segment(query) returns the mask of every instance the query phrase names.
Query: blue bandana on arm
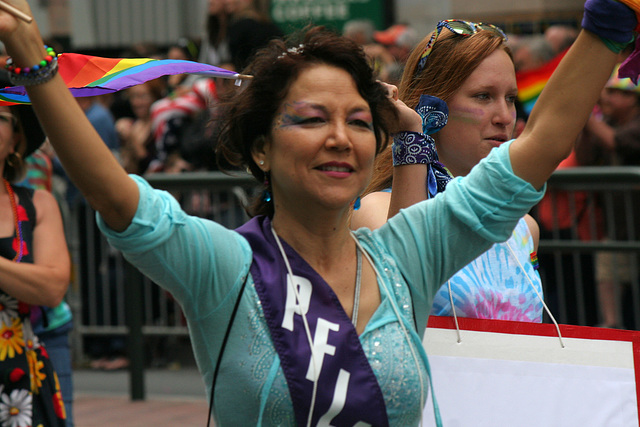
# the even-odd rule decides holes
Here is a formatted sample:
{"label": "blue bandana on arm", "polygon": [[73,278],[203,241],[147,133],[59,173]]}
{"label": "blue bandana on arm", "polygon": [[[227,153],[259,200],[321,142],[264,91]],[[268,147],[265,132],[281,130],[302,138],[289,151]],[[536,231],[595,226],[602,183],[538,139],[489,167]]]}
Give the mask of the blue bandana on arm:
{"label": "blue bandana on arm", "polygon": [[440,162],[435,147],[435,141],[430,136],[443,128],[448,123],[448,106],[444,101],[436,97],[427,95],[422,95],[416,109],[422,119],[423,133],[429,136],[433,152],[433,160],[429,163],[427,179],[427,188],[430,199],[438,193],[444,191],[447,184],[453,177],[446,167]]}

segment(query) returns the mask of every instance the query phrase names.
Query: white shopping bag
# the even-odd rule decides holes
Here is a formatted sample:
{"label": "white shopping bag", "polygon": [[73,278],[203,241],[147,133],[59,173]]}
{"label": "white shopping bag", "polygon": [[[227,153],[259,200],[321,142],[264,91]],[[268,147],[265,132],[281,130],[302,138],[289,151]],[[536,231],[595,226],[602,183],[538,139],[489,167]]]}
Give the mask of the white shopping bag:
{"label": "white shopping bag", "polygon": [[[582,427],[639,426],[638,391],[640,355],[640,332],[564,325],[560,325],[563,348],[554,325],[506,321],[459,318],[461,342],[459,344],[453,318],[431,316],[424,338],[424,345],[429,357],[434,390],[444,427],[474,427],[481,426],[502,427],[578,426]],[[435,425],[432,404],[430,398],[424,410],[423,426]]]}

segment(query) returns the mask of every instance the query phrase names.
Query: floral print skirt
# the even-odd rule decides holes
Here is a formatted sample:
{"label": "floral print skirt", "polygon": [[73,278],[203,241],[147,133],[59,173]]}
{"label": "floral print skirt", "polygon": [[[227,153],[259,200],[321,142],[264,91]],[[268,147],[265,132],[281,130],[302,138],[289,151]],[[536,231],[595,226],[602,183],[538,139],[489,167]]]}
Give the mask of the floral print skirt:
{"label": "floral print skirt", "polygon": [[30,319],[30,306],[0,291],[0,427],[34,427],[65,426],[66,415],[57,377],[44,346],[40,344],[32,329]]}

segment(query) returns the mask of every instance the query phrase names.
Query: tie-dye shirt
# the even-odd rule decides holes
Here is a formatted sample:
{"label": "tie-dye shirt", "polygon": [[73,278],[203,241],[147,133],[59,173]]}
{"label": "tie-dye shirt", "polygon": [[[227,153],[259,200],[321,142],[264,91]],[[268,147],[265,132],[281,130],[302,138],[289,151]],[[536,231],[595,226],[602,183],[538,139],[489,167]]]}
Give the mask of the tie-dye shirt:
{"label": "tie-dye shirt", "polygon": [[[491,248],[462,269],[450,279],[451,291],[457,316],[462,317],[537,322],[542,322],[542,289],[540,276],[531,263],[531,254],[534,249],[533,239],[525,220],[521,218],[510,239],[503,243],[494,244]],[[431,315],[448,316],[452,314],[448,283],[444,283],[437,292],[431,312]],[[535,288],[540,296],[536,295]]]}

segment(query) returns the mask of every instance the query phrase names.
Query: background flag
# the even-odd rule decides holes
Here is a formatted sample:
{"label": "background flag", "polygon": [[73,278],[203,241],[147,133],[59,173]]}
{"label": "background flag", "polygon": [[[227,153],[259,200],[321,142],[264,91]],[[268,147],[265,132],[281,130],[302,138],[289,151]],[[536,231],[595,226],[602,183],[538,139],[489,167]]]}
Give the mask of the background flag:
{"label": "background flag", "polygon": [[542,90],[563,57],[566,53],[566,51],[559,54],[554,58],[540,67],[536,69],[529,70],[516,73],[516,77],[518,89],[518,98],[522,104],[525,113],[529,115]]}

